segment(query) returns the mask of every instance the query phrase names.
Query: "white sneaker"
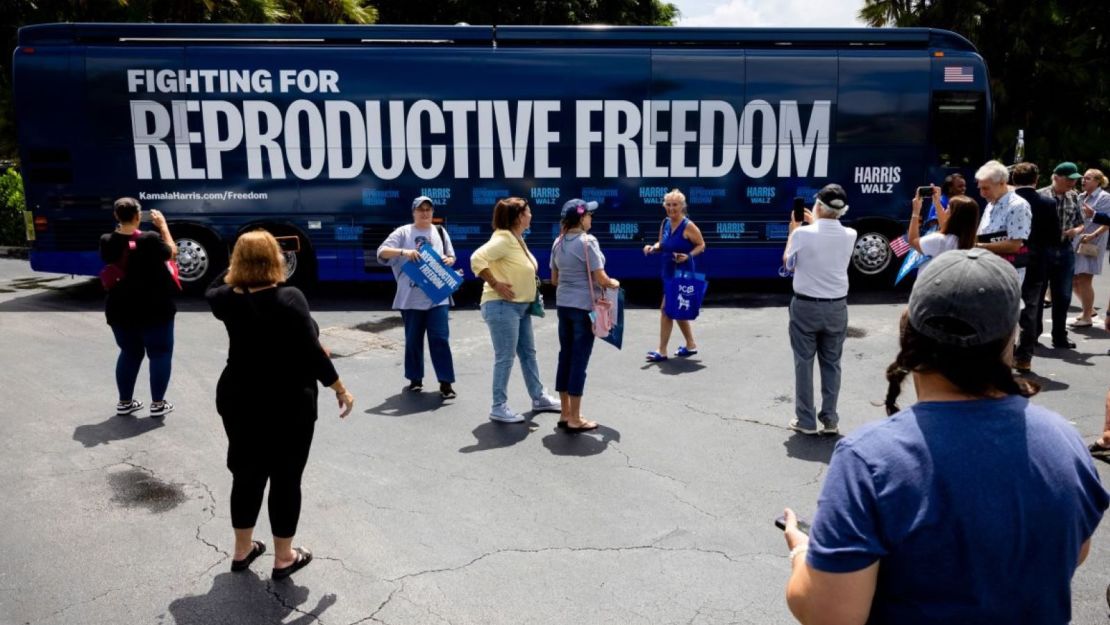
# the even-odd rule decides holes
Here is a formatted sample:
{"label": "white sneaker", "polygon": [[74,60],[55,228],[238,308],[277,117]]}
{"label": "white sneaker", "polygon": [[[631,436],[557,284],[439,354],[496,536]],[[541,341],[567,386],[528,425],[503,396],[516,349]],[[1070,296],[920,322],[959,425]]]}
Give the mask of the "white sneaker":
{"label": "white sneaker", "polygon": [[532,410],[535,412],[561,412],[562,408],[560,400],[543,393],[540,398],[532,400]]}
{"label": "white sneaker", "polygon": [[493,407],[489,415],[490,420],[506,423],[520,423],[525,421],[524,417],[512,411],[507,404],[503,403]]}
{"label": "white sneaker", "polygon": [[833,435],[839,435],[839,430],[838,425],[834,424],[835,425],[822,424],[819,433],[826,436]]}
{"label": "white sneaker", "polygon": [[788,429],[802,434],[811,435],[815,435],[819,434],[819,430],[815,428],[813,429],[809,429],[801,427],[797,419],[792,419],[789,424]]}
{"label": "white sneaker", "polygon": [[143,408],[144,405],[142,401],[134,399],[128,402],[117,402],[116,411],[117,416],[127,416]]}
{"label": "white sneaker", "polygon": [[150,416],[156,418],[163,417],[174,410],[175,405],[168,401],[163,401],[161,402],[152,402],[149,412]]}

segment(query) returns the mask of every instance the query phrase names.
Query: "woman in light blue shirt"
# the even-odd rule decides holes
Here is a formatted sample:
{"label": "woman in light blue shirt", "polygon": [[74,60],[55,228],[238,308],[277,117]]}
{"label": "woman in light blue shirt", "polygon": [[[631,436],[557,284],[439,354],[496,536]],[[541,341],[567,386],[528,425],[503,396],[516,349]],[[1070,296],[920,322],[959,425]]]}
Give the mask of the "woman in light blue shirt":
{"label": "woman in light blue shirt", "polygon": [[560,346],[555,387],[560,396],[561,406],[560,428],[573,432],[597,429],[598,423],[583,418],[580,411],[587,369],[594,342],[591,314],[594,301],[602,296],[604,289],[619,289],[619,282],[609,277],[604,270],[605,258],[601,251],[596,237],[588,234],[597,203],[573,199],[563,204],[561,222],[563,234],[553,243],[550,264],[552,282],[557,285],[556,298],[559,325],[558,330]]}

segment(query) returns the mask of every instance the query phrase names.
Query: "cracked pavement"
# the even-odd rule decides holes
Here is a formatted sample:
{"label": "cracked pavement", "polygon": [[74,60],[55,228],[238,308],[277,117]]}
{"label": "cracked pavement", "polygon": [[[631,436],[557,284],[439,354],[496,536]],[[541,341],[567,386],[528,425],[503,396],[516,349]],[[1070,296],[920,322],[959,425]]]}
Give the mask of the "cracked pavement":
{"label": "cracked pavement", "polygon": [[[326,392],[303,485],[304,500],[296,544],[313,549],[314,562],[288,580],[270,581],[273,547],[264,505],[256,534],[268,547],[247,574],[228,572],[232,540],[225,438],[214,404],[214,388],[227,351],[224,331],[199,300],[184,300],[178,317],[171,397],[178,408],[163,420],[113,417],[115,345],[103,319],[96,282],[68,278],[39,282],[22,261],[0,260],[0,366],[5,380],[0,425],[2,483],[0,591],[0,624],[313,625],[729,624],[778,625],[793,622],[782,598],[789,565],[781,536],[772,523],[786,504],[811,519],[835,440],[795,436],[786,429],[793,407],[792,365],[782,293],[721,292],[695,325],[701,352],[695,359],[645,365],[641,354],[657,345],[656,284],[641,287],[628,314],[624,352],[598,342],[590,368],[584,412],[605,426],[593,434],[566,435],[555,430],[556,414],[533,415],[531,427],[487,422],[490,375],[489,333],[473,305],[452,312],[451,325],[459,398],[443,404],[435,394],[404,395],[400,357],[403,332],[387,307],[393,291],[359,284],[325,289],[309,298],[327,343],[334,340],[336,366],[357,400],[353,414],[341,422]],[[884,369],[894,352],[901,295],[868,296],[850,307],[851,326],[862,331],[846,342],[841,431],[883,417]],[[1110,333],[1072,334],[1084,356],[1070,361],[1038,357],[1033,367],[1053,384],[1037,400],[1069,417],[1086,438],[1100,426]],[[1106,623],[1105,587],[1110,581],[1110,551],[1102,529],[1074,581],[1074,624]],[[542,379],[552,383],[557,346],[553,314],[535,323]],[[522,409],[527,399],[517,367],[509,384],[512,404]],[[1096,293],[1110,293],[1110,277],[1098,277]],[[137,397],[149,401],[144,366]],[[1100,464],[1103,479],[1110,484],[1110,465]]]}

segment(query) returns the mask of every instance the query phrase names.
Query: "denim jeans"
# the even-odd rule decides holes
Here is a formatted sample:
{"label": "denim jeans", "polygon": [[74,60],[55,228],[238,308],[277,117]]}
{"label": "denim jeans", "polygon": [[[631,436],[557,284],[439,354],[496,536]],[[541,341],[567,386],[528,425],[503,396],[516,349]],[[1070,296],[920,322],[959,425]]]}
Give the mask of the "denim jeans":
{"label": "denim jeans", "polygon": [[[795,415],[800,426],[809,429],[815,429],[818,421],[830,427],[838,425],[837,405],[841,378],[840,360],[847,330],[848,316],[846,299],[833,302],[816,302],[793,298],[789,308],[789,334],[795,362]],[[816,355],[821,373],[821,386],[822,404],[820,412],[815,415],[813,388],[813,360]]]}
{"label": "denim jeans", "polygon": [[531,302],[516,303],[503,300],[492,300],[481,305],[482,316],[489,329],[494,349],[495,357],[492,387],[493,406],[507,403],[507,386],[513,365],[514,355],[520,360],[526,386],[530,397],[534,400],[541,398],[544,392],[537,361],[531,318],[527,311]]}
{"label": "denim jeans", "polygon": [[592,351],[595,337],[592,331],[592,323],[589,316],[589,311],[577,308],[559,306],[557,310],[558,314],[558,331],[560,347],[558,359],[555,388],[557,392],[579,397],[583,395],[587,367]]}
{"label": "denim jeans", "polygon": [[[1067,323],[1068,308],[1071,304],[1075,263],[1075,253],[1069,244],[1045,250],[1047,265],[1046,275],[1047,279],[1042,286],[1042,301],[1045,292],[1051,291],[1052,297],[1052,339],[1054,343],[1062,343],[1068,340]],[[1039,336],[1043,331],[1043,327],[1039,318],[1037,332]]]}
{"label": "denim jeans", "polygon": [[144,355],[149,359],[150,388],[152,401],[160,401],[164,400],[171,374],[172,356],[174,341],[174,320],[164,324],[141,327],[135,327],[115,325],[110,326],[120,351],[117,361],[115,375],[120,402],[133,400],[134,388]]}
{"label": "denim jeans", "polygon": [[453,383],[455,379],[452,354],[449,343],[448,305],[440,305],[427,310],[402,310],[401,314],[405,324],[405,377],[410,380],[422,380],[424,376],[424,340],[426,335],[433,366],[438,381],[442,383]]}

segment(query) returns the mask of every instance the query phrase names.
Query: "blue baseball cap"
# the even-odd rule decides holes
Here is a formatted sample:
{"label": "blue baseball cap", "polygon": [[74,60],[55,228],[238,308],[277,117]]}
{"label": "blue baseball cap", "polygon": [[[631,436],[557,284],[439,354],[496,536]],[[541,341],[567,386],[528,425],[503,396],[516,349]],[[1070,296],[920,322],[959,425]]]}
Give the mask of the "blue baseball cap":
{"label": "blue baseball cap", "polygon": [[434,207],[435,205],[434,201],[430,197],[421,195],[415,198],[412,203],[412,210],[416,210],[419,206],[426,202]]}
{"label": "blue baseball cap", "polygon": [[566,201],[561,210],[561,217],[566,218],[573,214],[582,215],[588,213],[592,213],[597,210],[599,205],[596,201],[587,202],[576,198]]}

